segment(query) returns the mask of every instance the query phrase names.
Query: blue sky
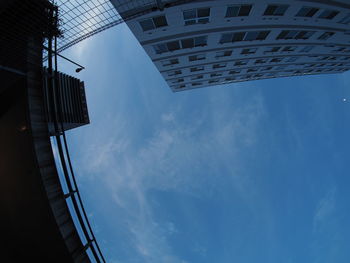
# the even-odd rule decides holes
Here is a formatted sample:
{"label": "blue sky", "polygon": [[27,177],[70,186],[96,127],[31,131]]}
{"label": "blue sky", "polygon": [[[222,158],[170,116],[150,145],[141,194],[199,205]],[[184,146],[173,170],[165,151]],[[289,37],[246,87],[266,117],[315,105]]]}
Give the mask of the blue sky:
{"label": "blue sky", "polygon": [[[350,257],[349,167],[350,159],[349,140],[350,124],[350,73],[332,75],[286,78],[246,82],[172,93],[149,58],[125,25],[120,25],[85,41],[63,53],[87,68],[76,76],[85,81],[91,124],[67,133],[78,182],[94,230],[108,262],[165,262],[169,263],[216,262],[327,263],[331,262],[346,263]],[[62,61],[61,71],[75,76],[74,67]]]}

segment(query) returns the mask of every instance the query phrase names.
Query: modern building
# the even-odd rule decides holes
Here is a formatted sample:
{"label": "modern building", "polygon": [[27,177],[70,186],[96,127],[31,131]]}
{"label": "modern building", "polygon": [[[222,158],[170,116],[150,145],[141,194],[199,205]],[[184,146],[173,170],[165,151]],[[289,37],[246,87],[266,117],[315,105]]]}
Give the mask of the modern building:
{"label": "modern building", "polygon": [[[87,104],[85,92],[85,87],[84,82],[78,79],[63,73],[58,72],[58,87],[60,94],[60,101],[62,113],[62,120],[57,120],[62,123],[64,131],[76,128],[90,123]],[[44,84],[45,98],[47,111],[51,114],[47,114],[48,118],[49,131],[51,135],[55,134],[54,122],[53,117],[53,110],[55,107],[51,102],[48,95],[48,75],[47,70],[44,70]],[[55,110],[57,118],[61,117],[57,108],[58,105],[56,105],[56,110]],[[61,130],[60,124],[58,129]]]}
{"label": "modern building", "polygon": [[[350,0],[329,1],[321,0],[279,0],[275,1],[261,0],[214,0],[174,1],[151,0],[143,1],[111,0],[121,16],[125,18],[127,24],[173,91],[179,91],[227,83],[270,78],[316,74],[340,73],[350,69]],[[135,18],[130,19],[134,14]]]}

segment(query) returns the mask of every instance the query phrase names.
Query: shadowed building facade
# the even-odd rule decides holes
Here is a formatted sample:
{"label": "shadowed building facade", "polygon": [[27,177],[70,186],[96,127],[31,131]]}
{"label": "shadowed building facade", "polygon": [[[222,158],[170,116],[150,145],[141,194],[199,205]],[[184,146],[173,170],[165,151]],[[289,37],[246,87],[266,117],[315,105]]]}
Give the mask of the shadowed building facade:
{"label": "shadowed building facade", "polygon": [[[67,195],[63,190],[56,166],[49,135],[48,119],[45,104],[46,99],[43,87],[43,44],[46,38],[52,38],[57,32],[56,28],[53,23],[53,14],[56,8],[50,1],[42,0],[2,0],[0,4],[0,76],[1,80],[0,91],[0,212],[1,235],[0,248],[0,262],[91,262],[89,255],[91,240],[82,240],[78,232],[79,226],[73,220],[73,215],[66,201],[73,200],[72,194]],[[52,94],[52,84],[49,94]],[[69,94],[69,87],[67,92],[61,94]]]}
{"label": "shadowed building facade", "polygon": [[[90,123],[89,117],[86,97],[85,92],[85,86],[84,82],[74,77],[68,75],[58,71],[57,79],[58,88],[60,91],[60,98],[62,114],[62,120],[58,121],[63,123],[62,124],[64,131],[76,128]],[[47,113],[50,134],[54,134],[54,128],[52,116],[53,116],[52,111],[54,111],[54,107],[50,103],[48,95],[48,91],[49,87],[48,82],[48,75],[47,68],[45,68],[44,73],[44,79],[43,83],[45,100],[47,110],[51,113]],[[60,117],[57,108],[55,110],[57,116]],[[61,125],[58,126],[59,130],[63,130],[62,129]]]}
{"label": "shadowed building facade", "polygon": [[110,0],[123,17],[129,17],[134,13],[136,14],[153,7],[153,11],[125,21],[173,91],[179,91],[227,83],[281,77],[317,74],[341,73],[350,69],[350,2],[346,0],[331,1],[315,0],[287,0],[269,1],[265,0],[241,1],[218,0],[212,1],[134,1]]}

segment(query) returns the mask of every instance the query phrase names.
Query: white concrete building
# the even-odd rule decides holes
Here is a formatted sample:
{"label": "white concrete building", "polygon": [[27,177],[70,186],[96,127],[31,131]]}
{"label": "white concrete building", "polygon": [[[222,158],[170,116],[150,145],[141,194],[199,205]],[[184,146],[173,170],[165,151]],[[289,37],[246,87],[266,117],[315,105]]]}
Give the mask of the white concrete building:
{"label": "white concrete building", "polygon": [[315,74],[326,74],[343,72],[350,69],[350,0],[241,0],[237,1],[227,0],[164,1],[158,0],[111,0],[124,18],[135,14],[135,18],[127,20],[127,24],[141,44],[173,91],[178,91],[226,83],[289,76]]}

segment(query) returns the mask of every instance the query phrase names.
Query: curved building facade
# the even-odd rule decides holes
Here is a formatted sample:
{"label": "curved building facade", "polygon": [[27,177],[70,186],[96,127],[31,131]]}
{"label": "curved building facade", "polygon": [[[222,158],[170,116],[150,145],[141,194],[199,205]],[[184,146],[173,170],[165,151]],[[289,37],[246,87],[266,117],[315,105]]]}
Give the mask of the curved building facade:
{"label": "curved building facade", "polygon": [[[346,0],[331,1],[317,0],[287,0],[269,1],[265,0],[235,1],[226,0],[204,1],[156,1],[149,1],[148,5],[154,5],[154,11],[125,21],[154,63],[172,90],[179,91],[227,83],[281,77],[302,75],[340,73],[350,69],[350,2]],[[122,16],[129,15],[140,9],[136,1],[132,1],[133,5],[126,5],[129,1],[111,0]]]}

